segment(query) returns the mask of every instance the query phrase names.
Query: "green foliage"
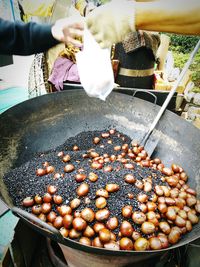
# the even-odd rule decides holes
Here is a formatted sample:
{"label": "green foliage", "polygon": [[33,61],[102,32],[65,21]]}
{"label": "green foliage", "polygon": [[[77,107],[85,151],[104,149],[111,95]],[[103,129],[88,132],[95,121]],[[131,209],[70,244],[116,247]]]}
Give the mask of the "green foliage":
{"label": "green foliage", "polygon": [[[173,34],[169,34],[170,38],[170,45],[169,50],[173,51],[174,63],[175,67],[182,69],[184,65],[188,59],[192,51],[197,43],[199,39],[199,37],[193,36],[177,35]],[[193,91],[199,91],[200,89],[200,50],[199,50],[194,59],[192,64],[191,64],[190,69],[193,73],[192,78],[193,83],[194,81],[195,87]]]}
{"label": "green foliage", "polygon": [[187,53],[191,52],[193,48],[194,48],[197,43],[199,39],[199,37],[197,36],[178,35],[176,34],[169,34],[170,38],[170,44],[173,50],[174,50],[181,53]]}

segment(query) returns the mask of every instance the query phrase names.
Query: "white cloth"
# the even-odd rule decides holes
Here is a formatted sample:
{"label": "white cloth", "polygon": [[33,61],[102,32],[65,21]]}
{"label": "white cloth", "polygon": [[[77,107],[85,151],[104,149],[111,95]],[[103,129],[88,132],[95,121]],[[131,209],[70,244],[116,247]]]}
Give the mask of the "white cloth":
{"label": "white cloth", "polygon": [[78,71],[80,78],[81,83],[87,94],[91,97],[101,98],[101,100],[105,100],[108,95],[109,95],[114,87],[114,76],[110,56],[110,49],[101,49],[98,43],[94,39],[88,29],[85,29],[84,34],[84,39],[83,50],[76,54],[76,59]]}

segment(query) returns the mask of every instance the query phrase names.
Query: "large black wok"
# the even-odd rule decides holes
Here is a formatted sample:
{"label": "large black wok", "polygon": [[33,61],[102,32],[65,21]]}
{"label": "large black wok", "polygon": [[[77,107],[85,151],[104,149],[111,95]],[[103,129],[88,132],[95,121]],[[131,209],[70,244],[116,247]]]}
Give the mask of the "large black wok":
{"label": "large black wok", "polygon": [[[119,93],[113,93],[107,98],[106,102],[93,98],[88,97],[83,90],[73,90],[50,94],[38,97],[24,102],[4,112],[0,117],[0,192],[2,200],[11,208],[13,208],[12,202],[2,178],[5,173],[31,159],[32,155],[36,152],[48,150],[54,148],[63,143],[69,137],[74,136],[83,131],[91,130],[101,130],[113,127],[135,139],[143,134],[150,125],[159,109],[159,106],[143,100]],[[200,197],[200,131],[189,123],[170,111],[166,111],[157,127],[154,137],[161,139],[153,156],[160,157],[166,166],[170,166],[172,162],[179,164],[182,166],[189,176],[189,184],[198,191]],[[115,251],[85,246],[70,239],[63,239],[54,228],[49,226],[45,223],[38,225],[33,222],[33,218],[29,218],[26,212],[22,216],[21,212],[17,210],[17,214],[30,226],[34,228],[41,233],[69,247],[88,252],[107,255],[123,256],[126,255],[137,257],[149,257],[160,251],[153,252]],[[200,223],[195,225],[192,231],[182,238],[179,243],[169,248],[170,249],[184,245],[200,237]]]}

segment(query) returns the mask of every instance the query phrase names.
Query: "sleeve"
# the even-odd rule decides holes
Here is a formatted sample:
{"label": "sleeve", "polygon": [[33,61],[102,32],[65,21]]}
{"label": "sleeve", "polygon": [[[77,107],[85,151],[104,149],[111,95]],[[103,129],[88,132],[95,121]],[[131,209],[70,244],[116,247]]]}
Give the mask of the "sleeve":
{"label": "sleeve", "polygon": [[88,3],[87,0],[73,0],[72,2],[74,6],[79,12],[82,16],[84,16],[85,10],[86,7]]}
{"label": "sleeve", "polygon": [[0,18],[0,54],[5,54],[10,55],[14,54],[17,55],[28,55],[43,52],[47,50],[60,42],[56,41],[53,37],[51,31],[51,25],[47,25],[39,24],[32,22],[28,23],[24,23],[20,21],[16,22],[12,22],[4,20]]}

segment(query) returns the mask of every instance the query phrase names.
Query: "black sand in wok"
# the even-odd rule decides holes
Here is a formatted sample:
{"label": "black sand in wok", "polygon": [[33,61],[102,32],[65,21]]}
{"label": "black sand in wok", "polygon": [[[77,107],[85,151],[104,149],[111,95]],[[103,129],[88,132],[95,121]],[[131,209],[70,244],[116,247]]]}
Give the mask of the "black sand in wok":
{"label": "black sand in wok", "polygon": [[[109,172],[104,172],[103,169],[97,170],[91,169],[91,158],[83,158],[82,155],[92,148],[101,156],[105,153],[109,154],[109,156],[119,154],[123,151],[115,151],[113,148],[118,145],[121,146],[126,143],[130,145],[131,139],[127,136],[123,135],[117,131],[109,136],[108,138],[102,138],[100,133],[108,131],[95,131],[91,132],[83,132],[76,136],[68,139],[64,144],[51,151],[41,153],[33,156],[33,159],[20,167],[9,172],[4,178],[5,183],[15,206],[31,211],[31,209],[24,208],[22,204],[23,199],[27,197],[33,197],[37,194],[43,196],[47,191],[47,185],[56,185],[58,189],[57,193],[63,197],[63,204],[67,204],[73,199],[77,197],[76,189],[80,184],[75,181],[75,176],[80,168],[84,169],[83,173],[87,175],[91,172],[93,172],[97,174],[99,178],[96,182],[91,182],[87,177],[85,181],[89,186],[89,192],[87,196],[90,200],[90,204],[85,204],[85,197],[80,197],[81,201],[81,205],[76,209],[81,211],[85,206],[92,208],[94,212],[98,210],[95,205],[96,194],[97,189],[104,188],[109,183],[116,183],[121,187],[117,192],[109,193],[109,197],[107,201],[107,207],[110,212],[110,217],[117,216],[119,220],[119,225],[124,218],[122,218],[121,211],[122,207],[126,205],[132,205],[134,211],[139,210],[138,203],[136,197],[141,190],[137,188],[133,185],[129,184],[124,181],[124,175],[131,172],[139,181],[148,177],[152,177],[152,191],[147,193],[146,193],[150,198],[153,193],[154,184],[165,184],[160,179],[162,175],[160,172],[151,168],[142,167],[133,162],[126,154],[125,158],[129,159],[129,162],[134,164],[134,170],[129,170],[119,161],[104,163],[104,167],[108,165],[113,167],[113,171]],[[61,151],[65,152],[64,155],[69,154],[71,158],[70,162],[75,166],[75,170],[70,173],[64,173],[64,166],[66,165],[57,154]],[[36,175],[36,169],[44,167],[41,165],[46,161],[55,168],[55,172],[53,173],[42,176],[41,177]],[[100,137],[100,141],[97,145],[93,144],[93,137]],[[54,179],[54,173],[64,174],[64,176],[58,179]],[[79,151],[73,151],[73,147],[75,145],[79,146]],[[128,193],[132,193],[135,197],[132,199],[128,198]],[[108,144],[108,140],[112,140],[112,144]],[[134,225],[135,229],[139,230],[138,226]],[[55,205],[52,209],[56,210]],[[117,170],[120,165],[121,169]]]}

